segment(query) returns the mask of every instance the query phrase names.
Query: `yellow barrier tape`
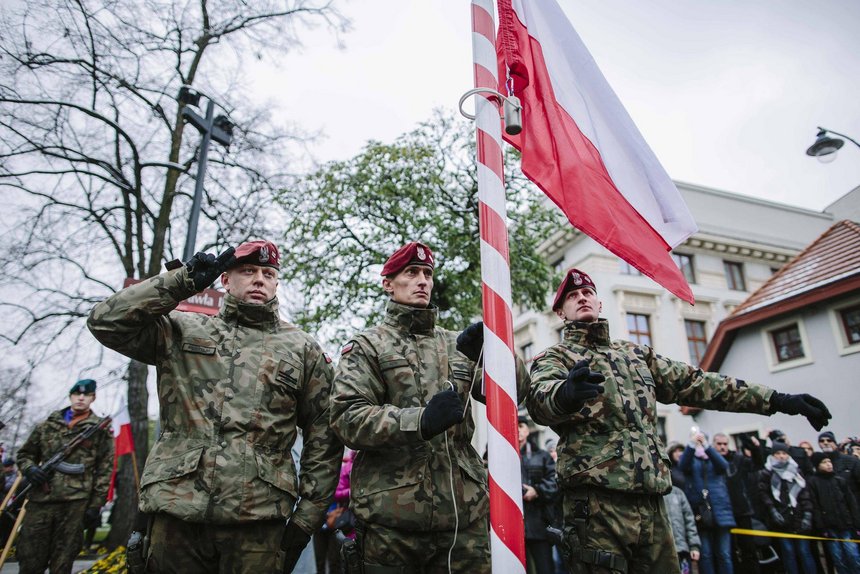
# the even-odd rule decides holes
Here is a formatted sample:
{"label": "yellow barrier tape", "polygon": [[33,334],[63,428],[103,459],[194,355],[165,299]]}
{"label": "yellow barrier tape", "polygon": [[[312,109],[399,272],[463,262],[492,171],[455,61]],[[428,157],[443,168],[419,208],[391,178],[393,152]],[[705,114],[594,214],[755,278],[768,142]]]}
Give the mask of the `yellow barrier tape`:
{"label": "yellow barrier tape", "polygon": [[797,534],[746,529],[737,528],[733,528],[729,531],[733,534],[764,537],[786,538],[795,539],[830,541],[834,541],[860,543],[860,540],[850,539],[839,539]]}

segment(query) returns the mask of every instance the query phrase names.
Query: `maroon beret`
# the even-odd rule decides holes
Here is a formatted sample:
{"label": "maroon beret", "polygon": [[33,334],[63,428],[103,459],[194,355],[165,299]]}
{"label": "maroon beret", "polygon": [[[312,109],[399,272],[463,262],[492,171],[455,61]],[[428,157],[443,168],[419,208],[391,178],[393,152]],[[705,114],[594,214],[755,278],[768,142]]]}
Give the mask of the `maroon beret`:
{"label": "maroon beret", "polygon": [[397,250],[387,260],[381,272],[381,275],[387,277],[397,274],[409,265],[414,264],[423,265],[434,269],[434,261],[432,251],[426,246],[417,242],[410,242]]}
{"label": "maroon beret", "polygon": [[234,255],[236,259],[231,267],[241,264],[251,264],[279,269],[279,252],[274,243],[268,241],[258,240],[242,243],[235,251]]}
{"label": "maroon beret", "polygon": [[571,268],[567,273],[559,286],[554,299],[552,308],[553,312],[563,305],[565,295],[570,291],[587,287],[593,289],[596,293],[596,286],[589,275],[575,268]]}

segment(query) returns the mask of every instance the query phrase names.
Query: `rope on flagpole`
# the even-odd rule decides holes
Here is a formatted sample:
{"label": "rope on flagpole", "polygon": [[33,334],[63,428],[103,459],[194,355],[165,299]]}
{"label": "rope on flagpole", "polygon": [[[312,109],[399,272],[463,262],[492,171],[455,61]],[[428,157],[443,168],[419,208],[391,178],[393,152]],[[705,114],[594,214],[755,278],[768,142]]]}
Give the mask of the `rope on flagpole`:
{"label": "rope on flagpole", "polygon": [[512,307],[500,116],[495,94],[486,97],[498,88],[495,34],[494,4],[492,0],[471,0],[473,54],[476,101],[475,109],[477,145],[479,217],[484,329],[484,388],[487,399],[489,488],[490,492],[490,535],[493,573],[525,574],[525,544],[520,461],[517,432],[517,398],[512,323]]}

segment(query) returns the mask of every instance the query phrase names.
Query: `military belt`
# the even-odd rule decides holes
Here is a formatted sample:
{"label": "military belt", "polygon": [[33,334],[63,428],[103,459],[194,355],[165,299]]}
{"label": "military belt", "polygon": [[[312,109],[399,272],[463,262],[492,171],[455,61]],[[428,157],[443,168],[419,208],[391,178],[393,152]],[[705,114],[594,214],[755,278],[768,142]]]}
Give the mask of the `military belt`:
{"label": "military belt", "polygon": [[587,563],[621,572],[626,573],[628,568],[626,560],[623,556],[616,554],[600,550],[588,549],[581,549],[578,554],[581,561]]}
{"label": "military belt", "polygon": [[363,568],[364,574],[407,574],[407,571],[405,567],[397,566],[388,566],[364,563]]}

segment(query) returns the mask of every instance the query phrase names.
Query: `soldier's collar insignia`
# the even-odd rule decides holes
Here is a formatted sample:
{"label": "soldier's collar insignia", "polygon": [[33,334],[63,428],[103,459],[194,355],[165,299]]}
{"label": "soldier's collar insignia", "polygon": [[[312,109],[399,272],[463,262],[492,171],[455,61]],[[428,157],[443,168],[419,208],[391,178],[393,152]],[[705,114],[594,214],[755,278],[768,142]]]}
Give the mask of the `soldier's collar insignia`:
{"label": "soldier's collar insignia", "polygon": [[332,359],[331,358],[327,353],[323,353],[324,358],[327,364],[328,362],[328,364],[332,363]]}
{"label": "soldier's collar insignia", "polygon": [[348,353],[352,350],[354,346],[354,342],[350,342],[343,346],[341,350],[341,354],[342,356]]}

